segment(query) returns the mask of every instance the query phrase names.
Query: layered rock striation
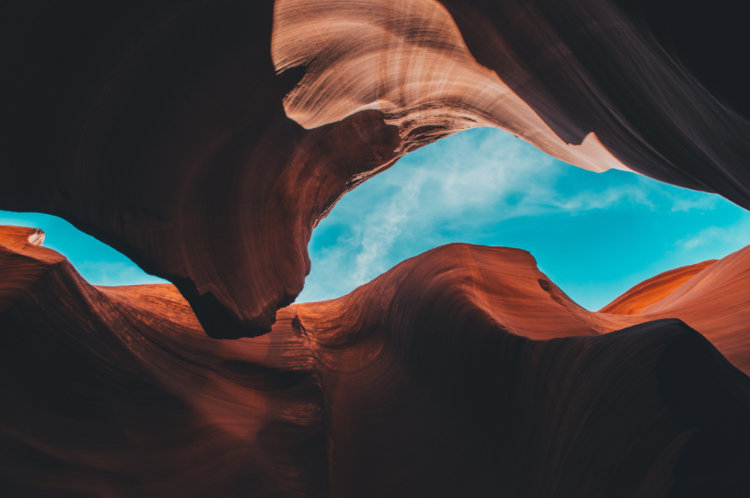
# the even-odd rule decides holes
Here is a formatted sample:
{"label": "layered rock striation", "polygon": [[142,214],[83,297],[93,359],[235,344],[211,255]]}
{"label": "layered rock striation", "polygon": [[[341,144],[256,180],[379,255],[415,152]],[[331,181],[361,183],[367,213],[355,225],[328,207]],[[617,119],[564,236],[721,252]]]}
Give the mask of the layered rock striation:
{"label": "layered rock striation", "polygon": [[[747,249],[707,266],[658,301],[653,299],[642,315],[589,312],[578,306],[537,269],[533,257],[521,250],[456,244],[440,247],[406,261],[348,295],[332,301],[295,305],[279,310],[272,332],[260,337],[221,342],[205,336],[189,306],[171,285],[96,287],[86,283],[64,257],[41,246],[38,230],[3,227],[0,231],[0,387],[6,408],[0,412],[0,481],[7,496],[499,496],[744,496],[750,488],[746,471],[750,462],[750,380],[722,356],[722,352],[747,373],[747,350],[737,346],[748,333],[738,325],[749,312],[733,286],[743,286],[750,274]],[[691,323],[695,299],[706,300],[704,292],[712,296],[713,319]],[[640,286],[617,302],[637,302]],[[707,330],[703,336],[677,317]],[[670,314],[681,308],[686,316]]]}
{"label": "layered rock striation", "polygon": [[730,1],[698,9],[674,1],[575,0],[570,2],[461,0],[221,0],[122,2],[37,0],[0,6],[0,209],[54,213],[122,251],[148,271],[173,281],[173,285],[98,287],[87,284],[64,257],[43,247],[39,230],[0,227],[0,494],[7,496],[360,496],[643,496],[750,496],[750,452],[750,310],[745,296],[750,273],[748,248],[722,259],[668,272],[638,285],[597,313],[580,308],[540,272],[528,252],[452,244],[410,259],[348,295],[332,301],[291,306],[311,265],[305,249],[313,228],[342,195],[413,149],[470,126],[498,126],[558,158],[589,170],[627,169],[675,184],[717,193],[750,208],[748,81],[737,49],[749,45],[740,4]]}
{"label": "layered rock striation", "polygon": [[291,302],[300,291],[310,264],[305,250],[312,228],[344,193],[415,148],[470,126],[498,126],[566,161],[590,169],[625,168],[680,185],[719,193],[739,204],[749,207],[747,79],[735,50],[747,44],[747,30],[729,28],[707,32],[697,26],[721,27],[741,17],[738,3],[697,11],[680,4],[683,21],[672,19],[673,1],[659,3],[589,0],[566,2],[415,0],[404,1],[260,0],[117,2],[9,2],[0,12],[0,96],[0,209],[54,213],[125,253],[148,271],[171,280],[190,303],[207,334],[219,337],[255,336],[269,331],[277,310]]}

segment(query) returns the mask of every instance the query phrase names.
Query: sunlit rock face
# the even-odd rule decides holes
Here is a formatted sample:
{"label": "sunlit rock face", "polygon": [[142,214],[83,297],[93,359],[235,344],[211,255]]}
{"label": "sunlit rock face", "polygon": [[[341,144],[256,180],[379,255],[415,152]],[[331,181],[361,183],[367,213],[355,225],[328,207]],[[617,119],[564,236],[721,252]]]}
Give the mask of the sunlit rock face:
{"label": "sunlit rock face", "polygon": [[255,341],[219,341],[206,336],[187,303],[172,285],[149,285],[126,287],[93,287],[83,280],[65,258],[53,251],[28,242],[36,230],[1,228],[0,237],[0,394],[4,400],[0,418],[0,495],[11,497],[108,496],[327,496],[327,469],[320,383],[309,348],[292,330],[282,311],[277,327],[284,332],[268,334]]}
{"label": "sunlit rock face", "polygon": [[409,150],[461,129],[478,126],[496,126],[528,140],[544,151],[563,160],[591,170],[602,171],[612,168],[627,169],[604,149],[593,134],[577,144],[566,143],[547,126],[544,121],[493,72],[477,63],[462,40],[460,32],[446,9],[434,0],[416,0],[408,2],[350,2],[343,0],[280,0],[275,6],[272,54],[277,71],[282,72],[301,66],[306,72],[299,83],[284,99],[286,114],[306,128],[313,128],[338,121],[361,110],[376,109],[383,112],[386,122],[399,126],[404,148]]}
{"label": "sunlit rock face", "polygon": [[556,157],[591,170],[628,169],[683,186],[712,191],[750,208],[747,80],[736,48],[749,46],[738,4],[688,12],[688,19],[730,33],[714,36],[691,26],[671,29],[682,6],[671,0],[653,7],[645,1],[323,0],[225,0],[122,2],[40,0],[7,4],[0,9],[0,208],[57,214],[127,254],[146,269],[176,284],[110,288],[90,286],[61,255],[42,247],[44,236],[36,229],[0,228],[0,496],[279,496],[744,497],[750,495],[750,344],[748,295],[749,251],[655,276],[596,313],[580,308],[539,271],[528,252],[450,244],[407,261],[339,300],[290,306],[311,266],[305,250],[313,228],[343,194],[420,146],[467,127],[488,125],[506,129]]}
{"label": "sunlit rock face", "polygon": [[[85,282],[63,256],[30,242],[37,230],[1,228],[0,233],[0,388],[6,408],[0,412],[0,481],[4,496],[297,496],[326,497],[498,496],[527,497],[572,496],[745,496],[750,484],[746,470],[750,462],[750,381],[723,358],[728,341],[718,351],[697,332],[677,319],[651,321],[606,334],[631,318],[605,313],[590,313],[577,306],[536,267],[533,257],[521,250],[464,245],[443,246],[406,261],[342,299],[284,307],[269,335],[222,342],[205,336],[189,306],[171,285],[95,287]],[[743,251],[711,265],[713,285],[747,285],[750,263]],[[710,275],[699,273],[659,302],[678,301]],[[726,292],[712,302],[718,317],[738,305],[741,294]],[[748,341],[742,330],[729,333],[736,342]],[[750,314],[743,296],[743,317]]]}
{"label": "sunlit rock face", "polygon": [[707,337],[735,366],[750,375],[750,315],[746,298],[747,289],[750,284],[750,246],[718,261],[711,261],[675,270],[658,275],[635,287],[603,309],[599,313],[616,313],[620,316],[628,315],[642,321],[670,317],[678,317]]}
{"label": "sunlit rock face", "polygon": [[361,112],[341,122],[307,131],[285,116],[281,100],[293,82],[276,77],[270,52],[273,5],[269,2],[125,3],[117,9],[105,4],[28,6],[16,3],[3,18],[4,35],[15,39],[3,45],[2,92],[4,100],[0,192],[0,208],[56,213],[126,253],[147,270],[172,280],[189,301],[210,334],[232,337],[267,332],[278,308],[288,303],[300,292],[309,264],[305,248],[313,225],[344,191],[359,182],[363,173],[391,162],[400,141],[396,127],[385,124],[377,111]]}
{"label": "sunlit rock face", "polygon": [[[665,15],[673,5],[603,1],[548,2],[420,0],[396,1],[281,0],[120,3],[84,1],[62,4],[52,0],[3,6],[0,81],[2,99],[0,146],[0,208],[55,213],[126,253],[150,272],[171,279],[189,302],[209,335],[227,337],[252,336],[269,331],[277,309],[291,302],[301,289],[310,264],[305,250],[312,228],[341,195],[412,149],[469,126],[488,125],[507,129],[556,157],[588,169],[627,168],[676,184],[720,193],[743,206],[749,206],[747,157],[749,131],[745,77],[734,51],[748,35],[744,29],[717,36],[683,27],[671,29],[680,19]],[[736,6],[689,12],[689,18],[716,27],[740,17]]]}

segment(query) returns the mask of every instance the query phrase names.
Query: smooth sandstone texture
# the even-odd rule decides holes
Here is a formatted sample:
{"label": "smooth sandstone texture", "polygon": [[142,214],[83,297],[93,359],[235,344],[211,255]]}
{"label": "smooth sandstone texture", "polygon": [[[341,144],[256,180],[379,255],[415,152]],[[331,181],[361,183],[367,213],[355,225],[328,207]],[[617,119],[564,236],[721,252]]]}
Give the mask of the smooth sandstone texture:
{"label": "smooth sandstone texture", "polygon": [[86,283],[64,257],[55,252],[29,243],[30,229],[8,231],[4,226],[0,231],[0,393],[0,495],[9,497],[170,496],[327,496],[327,472],[321,389],[311,353],[281,314],[278,322],[284,333],[272,333],[252,341],[219,341],[206,336],[188,305],[173,286],[94,287]]}
{"label": "smooth sandstone texture", "polygon": [[0,208],[57,214],[130,256],[148,271],[171,280],[190,303],[207,334],[218,337],[252,336],[268,332],[278,309],[290,303],[300,291],[310,264],[305,250],[312,229],[344,193],[415,148],[466,127],[490,125],[506,129],[565,161],[590,169],[626,168],[672,183],[719,193],[746,207],[750,206],[747,76],[737,50],[748,45],[738,2],[697,10],[673,1],[576,0],[571,2],[463,0],[311,0],[222,0],[123,2],[37,0],[5,4],[0,13]]}
{"label": "smooth sandstone texture", "polygon": [[601,309],[601,313],[628,314],[638,314],[651,305],[664,299],[689,280],[717,261],[710,260],[668,271],[651,278],[635,286]]}
{"label": "smooth sandstone texture", "polygon": [[272,54],[276,70],[281,73],[295,67],[305,67],[305,75],[283,101],[287,115],[306,128],[314,128],[335,122],[362,110],[375,109],[383,113],[387,123],[396,125],[407,151],[462,129],[479,126],[496,126],[525,139],[544,151],[570,163],[595,171],[627,168],[604,149],[592,133],[580,144],[567,144],[519,97],[492,71],[477,63],[462,40],[460,32],[446,9],[433,0],[414,0],[407,2],[351,2],[344,0],[279,0],[275,5]]}
{"label": "smooth sandstone texture", "polygon": [[[645,282],[648,286],[638,285],[612,303],[626,310],[637,309],[646,304],[640,313],[628,316],[642,321],[670,317],[678,317],[693,328],[697,329],[718,348],[727,359],[744,372],[750,375],[750,314],[747,299],[750,282],[750,246],[717,261],[701,263],[664,273]],[[673,286],[674,276],[687,272],[695,274],[681,285]],[[660,285],[667,290],[660,299],[655,300],[653,290]],[[599,312],[611,311],[613,305],[609,305]]]}
{"label": "smooth sandstone texture", "polygon": [[[532,256],[521,250],[456,244],[440,247],[406,261],[348,295],[332,301],[291,306],[280,310],[271,334],[222,342],[206,337],[189,306],[171,285],[96,287],[87,284],[61,255],[42,247],[36,229],[0,228],[0,392],[6,408],[0,411],[0,478],[6,496],[274,496],[348,497],[479,496],[542,497],[616,496],[745,497],[750,489],[750,381],[720,355],[739,352],[720,335],[715,347],[698,333],[677,319],[651,321],[606,334],[620,323],[648,320],[644,316],[589,312],[577,306],[537,269]],[[717,318],[734,308],[736,324],[749,314],[743,294],[732,291],[750,278],[748,248],[707,267],[649,308],[676,306],[702,288],[716,296],[711,305]],[[703,323],[710,329],[728,331],[740,343],[748,332],[716,318]]]}
{"label": "smooth sandstone texture", "polygon": [[0,149],[0,208],[54,213],[121,250],[147,270],[171,280],[187,298],[209,334],[235,337],[268,332],[277,309],[291,302],[300,291],[310,264],[305,250],[313,226],[345,191],[362,181],[362,174],[392,162],[399,140],[396,128],[385,124],[377,111],[360,112],[344,121],[308,131],[285,116],[281,101],[294,79],[276,77],[270,57],[272,2],[122,2],[117,6],[103,2],[12,4],[2,18],[3,60],[0,95],[5,99]]}

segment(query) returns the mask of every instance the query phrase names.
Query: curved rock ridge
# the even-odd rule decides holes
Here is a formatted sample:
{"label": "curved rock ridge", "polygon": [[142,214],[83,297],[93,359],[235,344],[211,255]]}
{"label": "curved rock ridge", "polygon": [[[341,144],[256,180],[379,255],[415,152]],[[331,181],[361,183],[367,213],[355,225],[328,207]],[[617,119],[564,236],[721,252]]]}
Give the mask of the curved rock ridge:
{"label": "curved rock ridge", "polygon": [[[720,101],[706,89],[704,82],[722,79],[716,74],[706,75],[705,66],[718,67],[711,57],[693,55],[697,37],[707,54],[725,38],[694,30],[688,36],[669,36],[673,32],[690,30],[669,16],[671,8],[624,1],[577,0],[573,2],[420,0],[405,1],[278,0],[275,7],[272,52],[277,71],[303,67],[306,75],[285,98],[286,114],[307,128],[340,120],[361,109],[380,109],[399,128],[405,141],[417,145],[470,126],[495,126],[514,133],[548,153],[570,163],[597,171],[629,168],[661,180],[697,189],[719,192],[743,206],[750,207],[749,177],[743,162],[750,147],[747,97],[742,90]],[[691,13],[703,22],[731,16],[733,9],[729,4],[721,13]],[[748,81],[729,65],[725,70],[741,81]],[[721,58],[728,47],[717,46],[716,57]]]}
{"label": "curved rock ridge", "polygon": [[636,314],[667,297],[686,282],[717,261],[709,260],[703,262],[667,271],[638,284],[601,309],[599,313],[630,314]]}
{"label": "curved rock ridge", "polygon": [[[718,348],[726,358],[745,373],[750,375],[750,312],[747,290],[750,285],[750,245],[716,262],[709,261],[663,273],[633,288],[601,311],[631,313],[645,304],[638,314],[627,315],[641,321],[672,317],[678,317],[692,327],[698,330]],[[681,285],[673,286],[674,280],[682,274],[687,277]],[[653,299],[656,294],[660,299]]]}
{"label": "curved rock ridge", "polygon": [[[592,131],[607,151],[629,168],[656,179],[694,189],[717,192],[740,205],[750,209],[750,174],[744,164],[750,145],[750,100],[743,88],[750,82],[734,63],[738,47],[749,45],[750,35],[733,18],[740,13],[730,1],[720,0],[712,9],[691,7],[672,0],[656,3],[639,0],[575,0],[570,2],[524,1],[495,2],[491,0],[439,0],[451,14],[477,62],[494,72],[566,142],[581,143]],[[730,79],[733,83],[715,83]],[[729,39],[737,45],[727,45]]]}
{"label": "curved rock ridge", "polygon": [[491,71],[477,63],[471,55],[448,11],[435,0],[412,0],[408,2],[352,2],[345,0],[278,0],[275,4],[272,55],[277,71],[283,72],[295,67],[304,67],[305,73],[298,85],[284,98],[286,114],[306,128],[313,128],[336,122],[364,109],[376,109],[383,112],[387,123],[397,125],[406,150],[411,150],[443,136],[469,127],[494,126],[520,136],[555,157],[590,170],[628,169],[603,148],[593,132],[578,145],[566,143],[519,97]]}
{"label": "curved rock ridge", "polygon": [[[0,109],[0,208],[57,214],[128,255],[147,271],[171,280],[192,306],[207,333],[219,337],[251,336],[268,332],[277,309],[291,302],[301,289],[310,264],[305,250],[312,229],[341,196],[412,149],[469,126],[490,125],[507,129],[559,158],[595,170],[622,166],[671,183],[715,192],[749,207],[747,83],[725,34],[714,35],[681,25],[671,14],[672,0],[656,6],[642,2],[579,0],[573,2],[457,0],[278,1],[258,0],[115,2],[41,0],[6,4],[0,13]],[[723,8],[701,10],[689,18],[710,25],[742,18],[735,2]],[[747,35],[744,29],[732,31],[741,42]]]}
{"label": "curved rock ridge", "polygon": [[585,316],[620,317],[582,311],[538,270],[526,251],[455,244],[441,247],[406,261],[348,295],[332,301],[295,305],[280,310],[272,332],[261,337],[218,342],[205,336],[189,306],[171,285],[96,287],[87,284],[60,254],[27,242],[32,230],[0,228],[0,288],[15,287],[13,295],[0,301],[0,391],[7,409],[0,411],[0,490],[8,496],[363,496],[507,496],[516,497],[583,496],[747,496],[750,457],[750,381],[694,330],[676,319],[652,321],[612,333],[597,334],[604,325],[588,323]]}
{"label": "curved rock ridge", "polygon": [[[355,325],[379,320],[379,316],[387,311],[378,303],[417,299],[431,309],[471,311],[473,318],[466,321],[487,320],[511,334],[538,340],[584,335],[604,334],[649,321],[675,318],[683,321],[703,335],[737,368],[750,376],[750,298],[745,290],[750,286],[750,245],[718,261],[712,260],[664,272],[637,285],[598,312],[591,312],[579,306],[537,269],[535,259],[527,252],[520,249],[451,244],[434,249],[407,261],[348,295],[332,301],[294,305],[304,327],[312,331],[311,336],[323,338],[332,335],[338,338],[357,333],[368,326]],[[403,320],[418,320],[403,310]],[[315,325],[305,325],[309,315]],[[372,295],[379,296],[374,302],[367,301]]]}
{"label": "curved rock ridge", "polygon": [[31,231],[21,232],[19,238],[2,226],[0,230],[0,389],[4,408],[0,412],[0,495],[17,497],[100,496],[328,496],[322,412],[322,394],[310,351],[291,331],[290,318],[278,317],[283,333],[271,333],[255,341],[217,341],[206,336],[187,302],[171,284],[97,288],[86,283],[64,257],[53,251],[22,242]]}
{"label": "curved rock ridge", "polygon": [[[543,274],[538,270],[534,258],[526,251],[510,248],[475,246],[464,244],[449,244],[432,250],[402,263],[371,282],[336,300],[293,305],[300,319],[300,323],[314,341],[325,342],[328,337],[355,342],[361,340],[376,323],[389,316],[393,303],[405,303],[430,315],[432,310],[443,310],[437,315],[444,321],[447,310],[457,314],[455,318],[462,323],[486,322],[511,334],[536,339],[545,339],[583,335],[593,335],[604,330],[604,326],[583,321],[588,312],[576,304]],[[413,316],[406,310],[398,310],[399,320],[419,322],[432,319],[427,316]],[[454,323],[455,328],[463,327],[458,323]],[[378,296],[373,302],[371,296]]]}
{"label": "curved rock ridge", "polygon": [[213,2],[177,2],[123,3],[117,7],[89,1],[66,6],[53,2],[9,5],[3,16],[3,35],[13,39],[3,44],[2,90],[4,130],[0,147],[0,206],[5,209],[50,212],[60,216],[127,254],[147,271],[171,280],[188,300],[208,333],[227,338],[268,332],[277,309],[289,303],[301,290],[309,265],[306,248],[313,225],[345,191],[362,181],[362,174],[390,163],[400,143],[396,127],[386,125],[378,111],[360,112],[339,123],[308,132],[285,116],[281,100],[291,83],[275,76],[270,56],[272,2],[225,1]]}

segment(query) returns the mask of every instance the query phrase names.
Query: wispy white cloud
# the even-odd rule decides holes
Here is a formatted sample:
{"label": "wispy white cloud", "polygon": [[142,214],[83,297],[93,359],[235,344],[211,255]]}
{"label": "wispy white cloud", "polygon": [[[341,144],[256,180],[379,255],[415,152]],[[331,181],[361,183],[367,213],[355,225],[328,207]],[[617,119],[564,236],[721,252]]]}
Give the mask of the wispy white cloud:
{"label": "wispy white cloud", "polygon": [[750,244],[750,222],[741,219],[738,223],[720,227],[714,226],[708,227],[701,230],[694,234],[677,241],[676,246],[682,249],[691,250],[704,247],[719,246],[723,248],[728,248],[728,252],[737,250]]}
{"label": "wispy white cloud", "polygon": [[[645,220],[666,212],[689,214],[713,210],[717,196],[679,190],[631,173],[621,172],[599,174],[580,171],[553,159],[517,138],[497,130],[474,130],[456,135],[415,152],[404,158],[390,170],[380,174],[344,197],[315,231],[311,248],[312,270],[299,301],[310,301],[337,297],[374,278],[402,260],[446,242],[479,242],[478,237],[501,232],[505,223],[515,219],[529,219],[530,231],[539,230],[530,218],[564,214],[580,217],[605,212],[627,216],[637,213]],[[702,244],[697,234],[694,241],[683,241],[686,246]],[[707,231],[702,237],[712,237]]]}
{"label": "wispy white cloud", "polygon": [[553,159],[511,135],[494,131],[477,139],[476,135],[460,134],[449,139],[450,143],[441,142],[404,158],[391,169],[345,196],[318,228],[314,237],[331,225],[348,225],[344,234],[340,234],[335,242],[317,250],[312,243],[312,270],[300,300],[317,300],[339,296],[368,281],[385,271],[400,260],[420,252],[432,246],[425,242],[447,225],[460,223],[464,229],[475,229],[488,222],[495,223],[517,217],[530,216],[544,213],[605,208],[617,202],[634,201],[645,202],[643,194],[632,188],[612,188],[604,192],[583,192],[573,197],[561,196],[555,189],[555,182],[559,173]]}
{"label": "wispy white cloud", "polygon": [[424,183],[425,176],[424,171],[418,171],[396,194],[386,199],[383,207],[378,207],[365,216],[364,222],[357,227],[357,238],[353,241],[357,246],[353,249],[356,254],[354,270],[351,279],[355,285],[360,285],[371,279],[373,272],[379,273],[387,269],[388,263],[383,259],[393,245],[396,239],[402,232],[409,222],[409,217],[418,207],[420,192]]}
{"label": "wispy white cloud", "polygon": [[649,198],[648,193],[641,189],[630,185],[624,185],[624,186],[612,187],[600,192],[596,192],[590,191],[582,192],[571,197],[564,197],[558,192],[551,192],[550,194],[554,207],[559,210],[574,212],[609,209],[614,206],[619,205],[626,204],[630,206],[635,205],[646,206],[650,208],[654,208],[654,204]]}
{"label": "wispy white cloud", "polygon": [[672,197],[672,206],[671,208],[672,212],[684,212],[696,210],[709,210],[715,208],[719,200],[719,196],[708,196],[697,193],[697,195],[688,197],[684,196],[679,198]]}

